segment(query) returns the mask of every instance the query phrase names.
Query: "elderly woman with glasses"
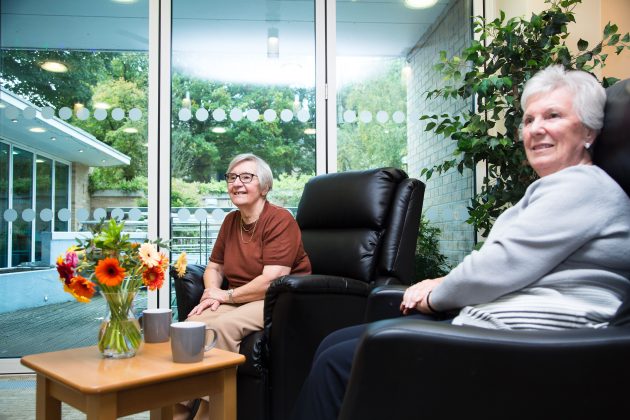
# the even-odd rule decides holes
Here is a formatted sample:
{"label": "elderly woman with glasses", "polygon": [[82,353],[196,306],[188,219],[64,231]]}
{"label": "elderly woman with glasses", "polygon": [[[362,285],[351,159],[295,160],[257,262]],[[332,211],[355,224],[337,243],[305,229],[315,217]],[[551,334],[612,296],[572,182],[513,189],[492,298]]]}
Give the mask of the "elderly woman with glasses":
{"label": "elderly woman with glasses", "polygon": [[[216,329],[218,334],[217,348],[237,352],[244,337],[263,328],[263,310],[265,293],[273,280],[281,276],[291,274],[305,275],[311,273],[311,265],[302,243],[300,229],[290,211],[267,202],[267,195],[271,189],[273,180],[271,169],[265,161],[253,154],[240,154],[232,160],[225,175],[230,199],[238,210],[229,213],[223,222],[203,276],[205,288],[199,303],[188,315],[188,321],[202,321]],[[228,283],[228,290],[221,289],[224,277]]]}
{"label": "elderly woman with glasses", "polygon": [[[311,265],[303,247],[300,230],[293,216],[286,209],[269,203],[266,198],[272,187],[273,178],[270,167],[264,160],[252,154],[240,154],[232,160],[225,175],[231,200],[238,210],[228,214],[223,222],[203,277],[205,289],[199,303],[188,315],[188,320],[202,321],[210,325],[218,331],[217,347],[238,353],[241,339],[253,331],[261,330],[263,326],[263,306],[265,293],[273,280],[281,276],[291,274],[311,274]],[[224,277],[228,282],[228,289],[224,291],[221,287]]]}

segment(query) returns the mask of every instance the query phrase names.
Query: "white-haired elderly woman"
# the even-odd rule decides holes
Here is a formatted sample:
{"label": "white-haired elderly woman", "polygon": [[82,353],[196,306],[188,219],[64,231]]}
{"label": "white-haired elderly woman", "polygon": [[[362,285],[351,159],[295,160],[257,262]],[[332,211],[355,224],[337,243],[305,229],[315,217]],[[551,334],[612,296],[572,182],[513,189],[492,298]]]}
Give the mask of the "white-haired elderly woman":
{"label": "white-haired elderly woman", "polygon": [[[224,219],[203,276],[205,288],[199,303],[188,315],[187,321],[201,321],[217,330],[218,336],[216,347],[237,353],[242,340],[249,333],[263,329],[263,310],[265,294],[271,282],[278,277],[289,274],[305,275],[311,273],[311,265],[302,243],[300,230],[294,218],[288,210],[269,203],[266,198],[273,184],[272,171],[264,160],[253,154],[240,154],[232,160],[225,175],[230,199],[238,210],[229,213]],[[225,277],[229,285],[227,290],[220,288]]]}
{"label": "white-haired elderly woman", "polygon": [[[445,277],[418,282],[406,290],[400,308],[404,314],[417,309],[421,314],[409,316],[427,319],[440,319],[439,314],[452,324],[494,329],[535,330],[606,327],[630,289],[630,199],[617,183],[592,162],[589,150],[602,127],[606,93],[594,77],[582,71],[566,71],[560,66],[553,66],[539,72],[526,83],[521,101],[523,111],[522,138],[528,162],[540,177],[528,187],[523,198],[498,218],[481,249],[470,254]],[[339,412],[358,340],[366,326],[356,326],[333,333],[320,344],[311,372],[302,390],[294,411],[294,419],[336,419]]]}

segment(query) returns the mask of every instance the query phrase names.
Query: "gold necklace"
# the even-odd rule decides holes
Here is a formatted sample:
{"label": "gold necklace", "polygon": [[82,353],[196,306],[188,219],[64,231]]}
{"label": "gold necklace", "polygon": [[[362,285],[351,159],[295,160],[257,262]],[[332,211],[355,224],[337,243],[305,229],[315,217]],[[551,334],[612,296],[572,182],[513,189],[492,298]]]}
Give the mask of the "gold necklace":
{"label": "gold necklace", "polygon": [[[253,239],[253,238],[257,224],[259,219],[256,220],[253,225],[250,229],[246,229],[242,218],[239,214],[240,224],[240,228],[239,232],[240,232],[241,241],[246,244],[250,243]],[[243,236],[243,232],[249,233],[251,232],[249,241],[245,241]]]}

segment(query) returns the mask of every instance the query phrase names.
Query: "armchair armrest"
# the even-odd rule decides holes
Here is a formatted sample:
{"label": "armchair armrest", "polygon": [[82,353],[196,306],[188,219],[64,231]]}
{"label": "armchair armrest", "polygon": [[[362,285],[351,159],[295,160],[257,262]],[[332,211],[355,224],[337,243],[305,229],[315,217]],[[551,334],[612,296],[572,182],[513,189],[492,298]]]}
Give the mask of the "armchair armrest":
{"label": "armchair armrest", "polygon": [[389,286],[383,286],[374,288],[368,297],[365,315],[365,322],[372,322],[385,319],[396,318],[402,316],[402,312],[400,310],[400,306],[404,292],[409,286],[405,285],[393,285]]}
{"label": "armchair armrest", "polygon": [[301,387],[311,367],[313,356],[321,340],[331,332],[347,326],[363,323],[366,302],[371,286],[355,279],[325,275],[314,275],[298,276],[288,275],[275,280],[268,289],[265,300],[264,329],[262,345],[258,348],[261,352],[261,369],[269,374],[269,384],[274,391],[271,398],[275,418],[288,418]]}
{"label": "armchair armrest", "polygon": [[195,264],[187,264],[186,274],[182,277],[179,277],[174,273],[174,269],[171,269],[171,273],[174,279],[178,312],[178,320],[183,321],[186,319],[188,314],[199,302],[204,290],[203,275],[206,266]]}
{"label": "armchair armrest", "polygon": [[627,356],[630,351],[630,328],[616,327],[598,330],[586,329],[562,331],[504,331],[455,326],[445,323],[403,319],[376,322],[371,325],[359,344],[339,419],[422,418],[459,418],[478,412],[489,418],[513,417],[524,418],[605,418],[627,397],[626,379],[630,371]]}

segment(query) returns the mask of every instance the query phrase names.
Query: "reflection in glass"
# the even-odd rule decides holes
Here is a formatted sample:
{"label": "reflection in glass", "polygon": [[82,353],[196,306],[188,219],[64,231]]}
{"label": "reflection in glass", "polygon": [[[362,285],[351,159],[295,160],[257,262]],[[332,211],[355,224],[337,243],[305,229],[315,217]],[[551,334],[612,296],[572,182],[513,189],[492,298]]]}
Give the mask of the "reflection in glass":
{"label": "reflection in glass", "polygon": [[7,267],[8,259],[8,223],[3,216],[8,207],[9,201],[9,145],[0,142],[0,268]]}
{"label": "reflection in glass", "polygon": [[69,222],[60,220],[58,216],[58,213],[61,209],[69,207],[69,187],[70,183],[69,174],[69,167],[63,163],[57,162],[55,164],[55,197],[53,213],[54,213],[54,231],[69,231]]}
{"label": "reflection in glass", "polygon": [[27,151],[14,147],[13,150],[13,203],[12,208],[17,212],[18,217],[12,225],[12,246],[11,265],[16,266],[31,260],[32,230],[32,223],[25,222],[20,216],[25,209],[32,207],[33,193],[33,170],[34,158],[33,154]]}
{"label": "reflection in glass", "polygon": [[[39,213],[42,209],[52,208],[52,189],[53,169],[52,160],[38,156],[36,162],[36,199],[35,214]],[[35,227],[35,261],[42,261],[42,254],[49,258],[51,235],[52,227],[50,221],[45,221],[40,218],[36,218]]]}

